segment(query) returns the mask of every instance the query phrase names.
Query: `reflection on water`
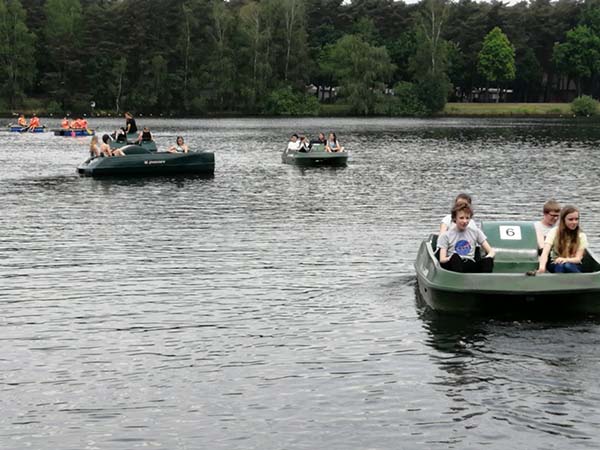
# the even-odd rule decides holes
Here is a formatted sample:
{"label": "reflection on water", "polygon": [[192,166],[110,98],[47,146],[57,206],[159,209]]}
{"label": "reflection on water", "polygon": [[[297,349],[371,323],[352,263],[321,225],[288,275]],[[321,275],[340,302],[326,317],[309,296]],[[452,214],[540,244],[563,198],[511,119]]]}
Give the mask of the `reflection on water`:
{"label": "reflection on water", "polygon": [[[582,225],[597,251],[600,222],[596,142],[600,128],[594,123],[525,120],[259,119],[166,120],[141,118],[137,123],[150,127],[161,149],[182,133],[190,146],[216,152],[215,177],[108,179],[79,178],[74,170],[87,155],[87,139],[0,134],[2,210],[0,221],[0,380],[3,414],[0,420],[1,449],[163,448],[261,449],[436,448],[592,448],[598,421],[598,324],[595,320],[555,321],[499,320],[437,316],[415,302],[414,260],[420,240],[436,229],[457,191],[473,192],[477,219],[535,219],[548,196],[582,208]],[[281,154],[291,130],[311,135],[333,129],[352,156],[348,167],[303,169],[281,163]],[[100,119],[91,124],[101,133],[114,130],[122,121]]]}

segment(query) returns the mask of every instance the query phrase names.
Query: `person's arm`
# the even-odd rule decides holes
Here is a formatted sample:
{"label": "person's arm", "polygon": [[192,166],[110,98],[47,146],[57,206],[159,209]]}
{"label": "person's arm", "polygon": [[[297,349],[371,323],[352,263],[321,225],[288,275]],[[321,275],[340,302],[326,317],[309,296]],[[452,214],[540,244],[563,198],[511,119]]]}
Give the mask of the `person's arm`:
{"label": "person's arm", "polygon": [[445,263],[449,261],[450,259],[448,256],[446,247],[439,247],[440,255],[439,253],[440,259],[440,263]]}
{"label": "person's arm", "polygon": [[570,263],[577,264],[581,264],[581,263],[585,250],[584,248],[579,248],[576,253],[574,257],[558,257],[555,259],[555,263],[560,264]]}
{"label": "person's arm", "polygon": [[539,258],[539,264],[537,272],[539,273],[543,273],[546,271],[546,267],[551,249],[551,244],[549,243],[544,243],[543,249],[542,253]]}
{"label": "person's arm", "polygon": [[543,249],[545,240],[542,231],[536,225],[535,227],[537,240],[537,244],[539,249]]}
{"label": "person's arm", "polygon": [[186,153],[190,152],[189,151],[189,148],[187,144],[183,144],[182,149],[183,147],[183,152]]}
{"label": "person's arm", "polygon": [[440,235],[444,233],[448,230],[448,226],[443,222],[440,224],[440,228],[439,233]]}
{"label": "person's arm", "polygon": [[495,252],[495,251],[489,244],[487,240],[481,244],[481,246],[484,250],[486,252],[486,256],[484,257],[493,258],[494,258],[496,253]]}

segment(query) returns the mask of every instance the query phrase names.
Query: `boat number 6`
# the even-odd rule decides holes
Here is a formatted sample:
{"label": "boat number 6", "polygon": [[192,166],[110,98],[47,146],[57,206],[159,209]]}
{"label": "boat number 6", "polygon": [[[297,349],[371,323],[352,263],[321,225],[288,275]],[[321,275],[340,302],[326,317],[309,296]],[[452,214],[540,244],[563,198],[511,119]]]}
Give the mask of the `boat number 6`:
{"label": "boat number 6", "polygon": [[499,226],[500,239],[507,240],[522,240],[521,234],[521,230],[520,226]]}

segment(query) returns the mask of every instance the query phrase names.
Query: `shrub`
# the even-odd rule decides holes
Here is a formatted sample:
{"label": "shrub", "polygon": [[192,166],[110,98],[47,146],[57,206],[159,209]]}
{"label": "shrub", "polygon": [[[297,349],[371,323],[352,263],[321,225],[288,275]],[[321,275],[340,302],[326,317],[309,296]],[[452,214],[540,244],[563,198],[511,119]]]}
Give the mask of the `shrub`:
{"label": "shrub", "polygon": [[583,95],[577,98],[571,102],[571,109],[573,113],[577,116],[586,116],[595,115],[598,111],[598,101],[594,100],[592,97]]}
{"label": "shrub", "polygon": [[393,116],[424,116],[428,114],[428,110],[421,100],[418,97],[416,87],[413,83],[405,82],[399,82],[393,87],[394,95],[392,96],[386,96],[385,101],[377,106],[377,113]]}
{"label": "shrub", "polygon": [[300,115],[318,115],[320,106],[316,97],[299,92],[294,92],[290,86],[285,86],[273,90],[268,97],[266,103],[265,108],[266,114],[277,115],[291,115],[295,116]]}
{"label": "shrub", "polygon": [[418,81],[416,91],[419,99],[425,106],[430,114],[432,114],[443,110],[446,104],[448,95],[450,91],[451,85],[446,76],[441,74],[439,75],[428,74]]}

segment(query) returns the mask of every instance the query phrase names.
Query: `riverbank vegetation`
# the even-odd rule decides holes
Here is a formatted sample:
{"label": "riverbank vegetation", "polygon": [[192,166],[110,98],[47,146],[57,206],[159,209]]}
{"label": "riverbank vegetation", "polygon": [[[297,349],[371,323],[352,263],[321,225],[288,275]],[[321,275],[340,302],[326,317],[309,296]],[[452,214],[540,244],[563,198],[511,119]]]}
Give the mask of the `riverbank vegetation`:
{"label": "riverbank vegetation", "polygon": [[498,106],[490,113],[488,101],[522,102],[519,115],[570,114],[565,109],[574,97],[584,94],[594,97],[600,96],[600,3],[596,0],[537,0],[516,3],[433,0],[410,3],[386,0],[231,0],[135,0],[0,0],[0,112],[15,113],[19,111],[52,114],[118,113],[127,109],[144,115],[229,115],[233,114],[316,115],[328,113],[362,115],[421,116],[436,114],[496,114],[512,108]]}

